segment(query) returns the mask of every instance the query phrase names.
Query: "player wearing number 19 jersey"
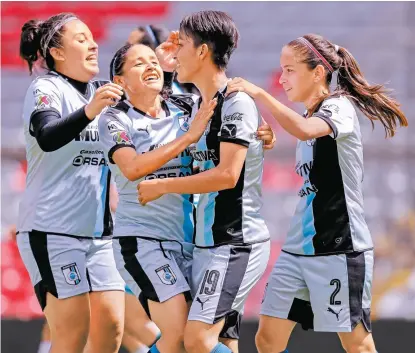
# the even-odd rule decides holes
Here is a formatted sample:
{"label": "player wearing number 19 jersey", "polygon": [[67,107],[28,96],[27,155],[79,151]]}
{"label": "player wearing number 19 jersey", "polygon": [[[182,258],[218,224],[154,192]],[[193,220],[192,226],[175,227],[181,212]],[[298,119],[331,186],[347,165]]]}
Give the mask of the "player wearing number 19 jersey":
{"label": "player wearing number 19 jersey", "polygon": [[218,336],[231,340],[230,346],[236,347],[244,304],[249,292],[261,276],[266,267],[270,249],[268,230],[260,214],[263,161],[263,144],[255,136],[262,119],[252,98],[243,93],[226,96],[226,84],[228,80],[225,71],[230,56],[237,44],[238,33],[234,23],[226,13],[215,11],[203,11],[187,17],[181,22],[177,55],[178,82],[194,83],[201,93],[193,114],[209,99],[216,96],[217,104],[211,122],[192,153],[201,173],[190,177],[142,182],[139,187],[139,194],[146,200],[153,200],[161,195],[161,199],[174,194],[201,193],[197,208],[195,245],[192,275],[192,291],[194,298],[190,311],[185,338],[186,350],[192,353],[203,351],[230,352],[228,348],[218,342]]}

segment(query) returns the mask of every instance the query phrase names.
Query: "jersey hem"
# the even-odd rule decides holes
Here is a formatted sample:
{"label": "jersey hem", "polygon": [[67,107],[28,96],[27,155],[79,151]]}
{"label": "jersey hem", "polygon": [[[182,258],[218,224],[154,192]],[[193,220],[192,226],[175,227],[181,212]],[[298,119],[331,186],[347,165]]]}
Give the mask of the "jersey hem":
{"label": "jersey hem", "polygon": [[117,144],[112,147],[111,148],[108,152],[108,158],[110,163],[113,164],[117,164],[113,161],[112,157],[114,152],[121,148],[125,147],[129,147],[134,149],[135,151],[135,146],[131,144]]}
{"label": "jersey hem", "polygon": [[15,234],[25,233],[25,232],[29,233],[34,231],[36,232],[40,232],[45,233],[48,235],[53,235],[64,236],[73,238],[88,239],[97,240],[95,239],[110,240],[113,238],[112,235],[101,235],[100,237],[90,236],[83,236],[56,232],[52,231],[40,230],[36,229],[32,229],[30,230],[20,230]]}
{"label": "jersey hem", "polygon": [[260,243],[264,243],[271,240],[268,237],[267,239],[255,241],[253,242],[242,242],[244,243],[238,242],[230,242],[222,243],[211,246],[199,246],[195,244],[195,248],[204,249],[209,249],[216,248],[222,246],[230,245],[237,246],[248,246]]}
{"label": "jersey hem", "polygon": [[242,139],[236,138],[218,137],[220,138],[218,138],[220,142],[224,142],[233,143],[244,146],[245,147],[249,147],[249,142],[246,141]]}
{"label": "jersey hem", "polygon": [[288,251],[283,249],[280,250],[283,252],[294,256],[309,257],[313,257],[326,256],[337,255],[355,253],[361,253],[369,251],[374,250],[374,247],[370,247],[372,248],[368,248],[361,250],[355,250],[353,249],[345,251],[332,252],[317,254],[309,255],[294,253]]}

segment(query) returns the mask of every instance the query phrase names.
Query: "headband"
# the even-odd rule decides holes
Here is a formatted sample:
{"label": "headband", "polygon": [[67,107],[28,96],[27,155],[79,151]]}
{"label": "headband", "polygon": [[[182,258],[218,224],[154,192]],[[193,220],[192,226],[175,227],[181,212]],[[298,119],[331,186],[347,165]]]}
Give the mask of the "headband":
{"label": "headband", "polygon": [[77,20],[78,18],[74,16],[72,16],[67,18],[55,26],[43,42],[43,48],[42,53],[43,51],[43,55],[46,59],[47,51],[48,47],[50,42],[52,38],[64,25],[73,20]]}
{"label": "headband", "polygon": [[299,41],[305,45],[315,53],[320,60],[321,58],[321,60],[328,70],[332,73],[334,72],[334,70],[333,68],[329,63],[321,54],[307,39],[303,37],[299,37],[298,40]]}

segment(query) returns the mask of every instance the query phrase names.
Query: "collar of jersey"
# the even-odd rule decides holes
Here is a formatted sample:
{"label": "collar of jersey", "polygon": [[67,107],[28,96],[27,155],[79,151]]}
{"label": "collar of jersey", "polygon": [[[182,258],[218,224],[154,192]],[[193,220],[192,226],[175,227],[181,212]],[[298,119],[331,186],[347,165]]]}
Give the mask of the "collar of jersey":
{"label": "collar of jersey", "polygon": [[[126,100],[124,102],[132,109],[136,112],[145,117],[152,119],[158,119],[147,114],[141,110],[135,107],[130,101]],[[161,101],[161,106],[165,113],[165,114],[167,118],[170,114],[170,111],[165,100],[163,98]]]}
{"label": "collar of jersey", "polygon": [[80,93],[84,96],[86,97],[88,92],[88,81],[87,83],[76,80],[65,75],[59,72],[55,71],[50,71],[51,74],[54,74],[60,76],[68,82]]}
{"label": "collar of jersey", "polygon": [[[227,87],[227,83],[218,90],[213,98],[213,99],[219,96],[220,94],[224,99],[224,94],[226,93]],[[202,102],[202,98],[200,95],[198,103],[198,104],[199,109]]]}

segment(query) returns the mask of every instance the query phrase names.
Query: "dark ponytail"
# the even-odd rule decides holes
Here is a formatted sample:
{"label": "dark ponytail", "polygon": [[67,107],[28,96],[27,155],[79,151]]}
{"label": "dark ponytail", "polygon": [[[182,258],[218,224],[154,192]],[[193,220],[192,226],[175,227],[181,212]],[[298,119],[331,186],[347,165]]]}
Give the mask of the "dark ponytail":
{"label": "dark ponytail", "polygon": [[[341,95],[349,97],[371,122],[374,128],[374,121],[380,121],[384,127],[386,137],[393,137],[398,126],[408,126],[408,122],[397,101],[387,94],[391,92],[382,85],[370,85],[364,77],[355,59],[347,49],[336,46],[321,36],[314,34],[308,34],[289,43],[288,46],[293,48],[296,52],[308,66],[312,70],[318,65],[322,65],[325,67],[327,84],[331,84],[332,74],[337,71],[337,87],[333,92],[323,96],[309,111],[310,114],[314,112],[323,100],[333,97],[337,97]],[[325,59],[326,63],[318,56],[320,55]],[[307,43],[311,45],[304,45],[304,38]]]}
{"label": "dark ponytail", "polygon": [[50,52],[50,48],[57,48],[62,47],[62,37],[64,33],[66,23],[77,18],[77,16],[71,13],[60,13],[60,14],[52,16],[45,21],[34,20],[30,20],[23,25],[21,34],[20,45],[20,56],[28,63],[30,74],[32,74],[34,63],[41,57],[45,60],[47,69],[54,70],[55,65],[54,60]]}
{"label": "dark ponytail", "polygon": [[33,66],[34,62],[38,60],[40,53],[40,44],[42,36],[42,27],[43,21],[34,20],[30,20],[24,24],[21,30],[20,51],[20,56],[28,63],[30,74],[32,74]]}

